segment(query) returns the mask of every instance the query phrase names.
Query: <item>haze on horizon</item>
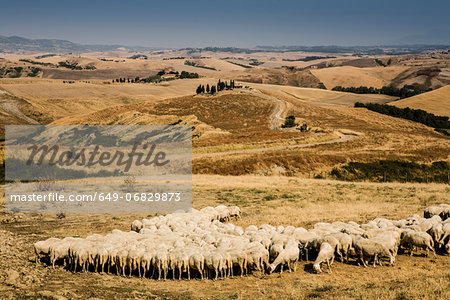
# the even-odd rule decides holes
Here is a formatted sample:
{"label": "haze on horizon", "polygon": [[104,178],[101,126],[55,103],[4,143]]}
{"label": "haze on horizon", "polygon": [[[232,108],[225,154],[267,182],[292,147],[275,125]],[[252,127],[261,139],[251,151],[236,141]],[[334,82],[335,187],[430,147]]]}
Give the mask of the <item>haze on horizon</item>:
{"label": "haze on horizon", "polygon": [[450,44],[450,19],[447,15],[450,11],[450,2],[444,0],[414,1],[357,1],[353,0],[343,1],[324,0],[319,2],[290,0],[278,1],[253,0],[242,2],[233,0],[223,1],[163,1],[154,2],[140,0],[126,1],[82,1],[70,2],[53,0],[31,1],[17,0],[19,1],[2,1],[0,13],[0,35],[8,36],[15,35],[35,39],[39,38],[62,39],[84,44],[116,44],[130,46],[165,47],[177,48],[184,47],[222,46],[253,47],[257,45],[339,45],[346,46],[357,45],[418,44]]}

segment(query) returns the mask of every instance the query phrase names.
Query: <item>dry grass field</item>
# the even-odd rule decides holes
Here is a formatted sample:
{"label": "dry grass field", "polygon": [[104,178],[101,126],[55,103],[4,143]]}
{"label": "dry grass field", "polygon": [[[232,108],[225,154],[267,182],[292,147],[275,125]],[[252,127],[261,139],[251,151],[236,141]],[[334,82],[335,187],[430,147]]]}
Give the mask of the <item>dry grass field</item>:
{"label": "dry grass field", "polygon": [[255,89],[271,93],[276,93],[276,95],[281,97],[286,96],[308,103],[321,106],[332,106],[353,107],[355,102],[361,102],[365,103],[369,102],[382,103],[386,103],[395,100],[396,98],[386,95],[372,94],[365,94],[365,95],[333,91],[314,88],[308,88],[269,84],[245,83],[247,85]]}
{"label": "dry grass field", "polygon": [[[311,262],[303,261],[298,263],[297,272],[269,275],[256,272],[247,277],[214,281],[210,280],[157,281],[150,279],[128,278],[96,273],[72,273],[60,267],[53,269],[44,265],[36,266],[33,260],[32,242],[50,237],[79,236],[83,237],[95,233],[105,234],[115,228],[127,230],[134,219],[147,215],[77,215],[67,214],[65,218],[59,219],[54,215],[1,215],[2,223],[0,228],[2,269],[15,269],[22,275],[11,284],[0,283],[0,294],[5,298],[33,299],[37,297],[46,298],[109,298],[120,299],[124,298],[229,299],[253,299],[260,298],[283,299],[305,299],[316,298],[339,299],[448,299],[450,292],[448,283],[450,278],[450,261],[448,256],[428,257],[399,255],[394,267],[363,268],[352,261],[348,264],[333,263],[333,273],[314,274],[311,270]],[[194,208],[200,208],[207,205],[234,204],[241,206],[243,213],[241,220],[233,222],[242,226],[253,224],[291,225],[309,228],[316,222],[349,221],[366,222],[376,217],[395,218],[404,218],[414,213],[419,213],[428,205],[448,202],[449,185],[429,184],[395,184],[355,183],[319,180],[309,180],[287,177],[223,176],[194,176]]]}
{"label": "dry grass field", "polygon": [[335,67],[320,69],[312,69],[311,72],[315,76],[322,82],[323,82],[328,89],[332,89],[336,86],[352,87],[367,86],[372,86],[376,88],[381,88],[381,87],[389,84],[392,79],[408,68],[403,66],[382,67],[360,68],[349,66],[341,66],[339,67]]}
{"label": "dry grass field", "polygon": [[200,79],[178,80],[156,84],[151,83],[147,84],[125,84],[117,83],[106,84],[101,81],[94,81],[87,83],[82,81],[70,84],[64,83],[60,80],[30,79],[0,79],[0,87],[11,94],[27,102],[22,106],[22,110],[27,114],[33,116],[43,123],[47,123],[63,117],[91,113],[98,110],[115,106],[140,102],[145,101],[152,101],[187,95],[192,95],[199,83],[217,83],[216,79]]}
{"label": "dry grass field", "polygon": [[450,116],[450,85],[438,89],[412,97],[392,102],[392,105],[403,108],[408,107],[415,109],[421,109],[439,116]]}

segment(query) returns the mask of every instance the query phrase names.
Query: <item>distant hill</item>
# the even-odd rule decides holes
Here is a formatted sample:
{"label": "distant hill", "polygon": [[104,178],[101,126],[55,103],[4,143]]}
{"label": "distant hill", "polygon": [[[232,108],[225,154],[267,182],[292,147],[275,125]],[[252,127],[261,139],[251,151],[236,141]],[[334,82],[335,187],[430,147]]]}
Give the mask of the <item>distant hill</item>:
{"label": "distant hill", "polygon": [[[289,52],[296,51],[313,52],[336,53],[351,53],[357,55],[388,55],[425,53],[430,51],[441,50],[447,50],[450,48],[449,43],[431,44],[399,45],[367,46],[336,46],[332,45],[328,46],[258,46],[251,48],[223,47],[185,48],[179,50],[187,50],[189,54],[193,54],[205,52],[249,53],[264,52]],[[136,51],[151,51],[167,49],[168,48],[156,47],[128,46],[120,45],[88,45],[75,43],[67,40],[53,39],[31,39],[18,36],[10,36],[8,37],[0,35],[0,52],[18,52],[22,51],[35,52],[78,53],[76,52],[100,52],[121,50]]]}
{"label": "distant hill", "polygon": [[448,75],[450,71],[449,67],[445,65],[425,65],[421,66],[415,66],[410,68],[399,74],[394,78],[392,80],[391,84],[395,87],[400,88],[406,85],[414,85],[419,87],[423,90],[439,88],[450,84],[450,76]]}
{"label": "distant hill", "polygon": [[21,52],[19,51],[44,52],[69,53],[103,51],[115,51],[119,50],[140,51],[149,51],[160,50],[163,48],[149,47],[114,45],[87,45],[75,43],[66,40],[52,39],[30,39],[17,36],[12,36],[8,37],[0,35],[0,52]]}
{"label": "distant hill", "polygon": [[402,108],[409,107],[415,109],[421,109],[433,114],[441,116],[450,116],[450,102],[449,98],[450,92],[450,85],[448,85],[435,90],[425,93],[411,97],[389,103],[398,107]]}

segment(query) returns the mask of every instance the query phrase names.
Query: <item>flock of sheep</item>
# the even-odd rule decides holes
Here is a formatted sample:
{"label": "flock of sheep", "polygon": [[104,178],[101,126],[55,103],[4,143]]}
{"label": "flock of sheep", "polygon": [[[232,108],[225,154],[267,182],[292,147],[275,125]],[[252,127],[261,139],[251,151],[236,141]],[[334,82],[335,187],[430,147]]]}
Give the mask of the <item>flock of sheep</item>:
{"label": "flock of sheep", "polygon": [[84,238],[67,237],[62,239],[52,238],[34,243],[37,264],[44,256],[54,268],[56,262],[63,262],[66,268],[74,272],[81,271],[112,272],[118,275],[146,277],[161,279],[171,275],[173,279],[210,278],[215,279],[238,275],[243,276],[255,270],[271,273],[278,269],[296,270],[296,262],[300,259],[315,259],[313,267],[316,272],[322,272],[321,264],[326,263],[330,272],[336,254],[342,263],[354,259],[365,267],[373,260],[373,267],[385,260],[393,266],[398,251],[413,253],[421,249],[432,252],[436,257],[436,251],[450,255],[450,204],[427,207],[424,213],[424,218],[416,214],[401,220],[392,220],[377,218],[365,224],[350,222],[318,223],[310,230],[300,227],[262,225],[258,227],[253,225],[243,228],[227,222],[234,218],[240,218],[240,209],[236,206],[227,207],[222,205],[215,207],[206,207],[188,214],[170,214],[147,219],[133,221],[129,233],[117,229],[106,235],[95,234]]}

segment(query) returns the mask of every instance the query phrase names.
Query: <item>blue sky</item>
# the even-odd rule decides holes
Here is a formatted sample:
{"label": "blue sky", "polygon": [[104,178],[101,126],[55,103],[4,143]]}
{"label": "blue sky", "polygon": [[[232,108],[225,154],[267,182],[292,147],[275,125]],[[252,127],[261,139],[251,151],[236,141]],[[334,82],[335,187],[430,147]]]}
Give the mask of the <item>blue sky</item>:
{"label": "blue sky", "polygon": [[162,47],[231,46],[248,47],[259,45],[374,45],[390,43],[427,40],[431,42],[450,43],[450,1],[445,0],[409,1],[398,0],[358,1],[351,0],[285,1],[243,1],[226,0],[222,1],[143,1],[137,0],[83,1],[50,0],[28,1],[16,0],[12,1],[0,0],[0,34],[5,36],[16,35],[31,38],[50,38],[65,39],[84,44],[114,44]]}

